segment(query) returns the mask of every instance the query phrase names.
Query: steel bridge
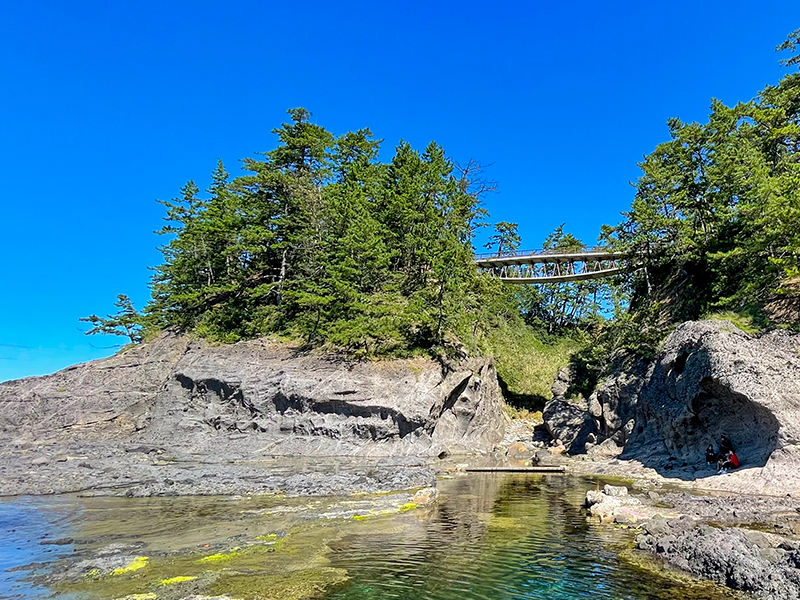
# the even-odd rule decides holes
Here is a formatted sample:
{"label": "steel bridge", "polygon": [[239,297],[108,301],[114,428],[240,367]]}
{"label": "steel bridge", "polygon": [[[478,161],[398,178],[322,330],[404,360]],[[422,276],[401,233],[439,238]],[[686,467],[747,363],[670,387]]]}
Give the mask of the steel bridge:
{"label": "steel bridge", "polygon": [[611,276],[627,271],[629,266],[622,262],[628,255],[622,252],[615,252],[603,247],[595,247],[572,251],[561,249],[544,249],[528,251],[517,251],[475,255],[475,263],[478,268],[495,276],[506,282],[520,284],[545,283],[559,283],[588,280]]}

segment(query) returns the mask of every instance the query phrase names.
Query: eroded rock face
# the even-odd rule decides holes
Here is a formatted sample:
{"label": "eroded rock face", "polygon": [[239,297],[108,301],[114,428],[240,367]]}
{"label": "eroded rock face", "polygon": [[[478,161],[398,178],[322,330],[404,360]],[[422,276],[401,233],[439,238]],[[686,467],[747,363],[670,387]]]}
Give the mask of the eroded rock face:
{"label": "eroded rock face", "polygon": [[800,484],[800,472],[796,469],[800,452],[800,337],[780,331],[753,339],[724,320],[683,323],[665,342],[664,347],[639,394],[634,427],[622,458],[634,458],[665,473],[678,467],[703,465],[703,451],[710,442],[717,446],[722,434],[729,435],[742,464],[735,473],[736,487],[741,490],[746,477],[753,490],[797,488]]}
{"label": "eroded rock face", "polygon": [[187,350],[189,340],[166,332],[153,342],[135,347],[109,358],[72,366],[51,375],[21,379],[0,384],[0,440],[8,440],[45,442],[51,439],[99,439],[124,437],[130,435],[139,427],[154,398]]}
{"label": "eroded rock face", "polygon": [[616,360],[613,374],[604,380],[591,395],[588,400],[589,412],[594,422],[598,441],[612,440],[620,449],[626,444],[633,431],[639,392],[649,376],[651,365],[641,358],[627,355],[619,355]]}
{"label": "eroded rock face", "polygon": [[637,537],[637,547],[654,553],[681,569],[712,580],[723,585],[771,600],[797,600],[800,596],[800,551],[796,542],[754,531],[725,527],[717,528],[694,522],[688,517],[676,519],[656,518],[645,524],[643,533]]}
{"label": "eroded rock face", "polygon": [[[554,439],[562,441],[572,455],[587,452],[591,457],[606,458],[617,456],[638,461],[665,476],[692,480],[715,477],[709,484],[720,489],[774,493],[800,488],[800,369],[800,335],[780,331],[756,337],[747,335],[727,321],[701,321],[682,324],[666,339],[658,356],[651,362],[624,356],[618,357],[616,371],[602,382],[585,403],[556,396],[543,411],[545,425]],[[723,477],[716,478],[716,468],[705,464],[705,450],[709,443],[717,449],[723,433],[732,440],[741,464],[740,468]],[[566,378],[560,373],[552,391],[564,393]]]}
{"label": "eroded rock face", "polygon": [[488,452],[502,439],[505,422],[494,366],[486,361],[467,361],[444,373],[437,362],[421,359],[378,362],[351,362],[340,357],[302,354],[287,346],[256,340],[217,347],[167,332],[154,341],[108,359],[77,365],[47,377],[31,378],[0,384],[0,439],[12,442],[122,439],[166,447],[179,446],[209,454],[232,445],[243,455],[427,455]]}
{"label": "eroded rock face", "polygon": [[578,400],[569,400],[562,397],[556,397],[545,405],[542,415],[545,427],[554,440],[561,441],[568,452],[572,454],[577,454],[585,451],[588,436],[593,434],[594,424],[589,414],[586,403]]}

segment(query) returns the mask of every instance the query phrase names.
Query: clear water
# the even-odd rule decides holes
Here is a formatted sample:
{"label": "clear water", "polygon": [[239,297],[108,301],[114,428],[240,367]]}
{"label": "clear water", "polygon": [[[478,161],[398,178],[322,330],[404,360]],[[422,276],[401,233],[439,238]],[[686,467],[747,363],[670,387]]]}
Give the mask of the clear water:
{"label": "clear water", "polygon": [[[556,600],[580,598],[624,600],[679,598],[714,600],[730,596],[725,590],[709,585],[683,584],[628,562],[633,533],[614,526],[589,523],[581,507],[587,489],[598,484],[592,480],[566,477],[475,473],[440,482],[441,499],[433,508],[413,510],[392,516],[365,519],[313,519],[316,514],[327,514],[353,499],[282,500],[271,497],[236,499],[226,498],[82,499],[65,497],[0,501],[0,599],[28,600],[47,597],[67,597],[25,580],[43,570],[7,571],[11,567],[49,561],[58,568],[59,556],[118,542],[141,542],[141,553],[171,557],[130,577],[138,592],[164,590],[153,582],[173,568],[186,568],[202,544],[229,539],[251,539],[279,529],[299,532],[295,537],[301,545],[297,557],[301,561],[322,547],[329,566],[346,570],[349,579],[320,596],[327,600],[373,599],[434,600]],[[262,578],[279,568],[291,572],[292,562],[268,562],[281,557],[278,552],[237,567],[253,576],[238,575],[230,596],[254,600],[273,597]],[[117,589],[70,590],[71,598],[116,598],[130,592]],[[75,544],[64,546],[40,545],[40,540],[74,536]],[[169,598],[183,597],[174,590]],[[238,566],[226,563],[228,571]]]}
{"label": "clear water", "polygon": [[71,510],[58,500],[50,498],[41,499],[29,498],[10,502],[0,502],[0,600],[40,598],[46,597],[51,593],[47,589],[32,584],[25,579],[36,569],[21,571],[13,569],[16,567],[38,563],[46,563],[55,560],[60,556],[71,552],[71,545],[43,545],[39,543],[43,538],[58,539],[65,530],[62,520]]}
{"label": "clear water", "polygon": [[582,598],[601,600],[685,598],[709,599],[728,597],[728,592],[710,585],[681,584],[620,559],[620,553],[631,547],[632,533],[614,526],[591,524],[580,507],[590,480],[575,481],[559,476],[536,477],[517,475],[476,475],[441,484],[443,499],[430,517],[401,536],[371,535],[351,535],[333,547],[332,566],[346,568],[352,577],[348,586],[330,595],[329,600],[348,600],[357,598],[418,600],[560,600]]}

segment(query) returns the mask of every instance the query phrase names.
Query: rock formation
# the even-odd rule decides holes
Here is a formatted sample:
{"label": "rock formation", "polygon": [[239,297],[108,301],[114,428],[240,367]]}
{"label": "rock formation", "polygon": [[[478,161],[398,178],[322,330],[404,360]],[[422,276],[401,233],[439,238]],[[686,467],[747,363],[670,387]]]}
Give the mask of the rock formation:
{"label": "rock formation", "polygon": [[674,519],[655,518],[644,525],[644,530],[637,538],[637,547],[653,553],[681,569],[734,589],[750,593],[757,597],[772,600],[798,600],[800,596],[800,545],[797,541],[770,534],[740,528],[714,527],[693,521],[688,516]]}
{"label": "rock formation", "polygon": [[569,453],[614,454],[625,448],[619,458],[636,460],[666,476],[690,480],[715,476],[717,471],[704,463],[704,450],[710,442],[717,448],[721,434],[729,435],[741,462],[740,470],[714,479],[713,487],[743,491],[770,491],[778,493],[800,487],[800,402],[800,336],[780,331],[756,337],[744,333],[725,320],[682,323],[667,339],[653,363],[628,358],[620,363],[618,371],[601,383],[584,408],[573,400],[565,410],[565,399],[556,396],[543,413],[549,429],[562,441],[570,440]]}
{"label": "rock formation", "polygon": [[546,430],[554,440],[561,442],[569,453],[577,454],[585,451],[585,447],[590,435],[594,435],[594,425],[588,413],[588,404],[582,399],[573,400],[566,397],[571,375],[569,368],[565,367],[560,370],[552,387],[553,399],[545,405],[542,416]]}
{"label": "rock formation", "polygon": [[472,360],[446,369],[428,358],[379,362],[353,361],[334,355],[307,354],[282,344],[256,340],[216,347],[168,331],[153,341],[127,350],[113,357],[70,367],[51,376],[30,378],[0,384],[0,437],[5,443],[80,442],[115,439],[169,447],[176,446],[207,454],[230,444],[244,457],[258,450],[258,455],[372,455],[376,456],[427,455],[488,452],[502,439],[505,421],[495,370],[489,361]]}

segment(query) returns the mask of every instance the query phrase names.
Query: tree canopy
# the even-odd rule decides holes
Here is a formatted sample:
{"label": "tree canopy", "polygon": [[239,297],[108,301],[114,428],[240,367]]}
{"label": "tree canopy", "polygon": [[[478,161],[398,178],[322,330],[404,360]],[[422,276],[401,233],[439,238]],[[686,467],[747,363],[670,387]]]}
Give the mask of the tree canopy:
{"label": "tree canopy", "polygon": [[[661,318],[669,322],[697,318],[713,310],[728,309],[747,312],[769,321],[772,305],[787,295],[800,272],[800,81],[800,72],[785,75],[777,85],[767,85],[753,100],[730,107],[715,98],[707,123],[686,123],[676,118],[668,120],[670,139],[658,146],[640,165],[642,172],[631,208],[618,226],[605,228],[606,239],[639,257],[646,269],[634,272],[629,283],[633,310],[644,310],[655,301],[661,303]],[[798,29],[778,50],[797,49]],[[795,56],[782,62],[790,66],[799,64]]]}
{"label": "tree canopy", "polygon": [[174,326],[225,342],[277,332],[313,345],[325,343],[368,353],[400,352],[474,340],[489,305],[487,289],[496,284],[477,274],[473,261],[473,236],[487,213],[481,206],[481,197],[493,187],[481,178],[479,166],[472,162],[460,169],[435,142],[420,152],[401,140],[389,162],[379,161],[380,143],[367,128],[337,136],[311,121],[311,114],[303,108],[289,110],[290,121],[273,130],[279,140],[276,149],[243,160],[244,175],[232,178],[220,160],[212,174],[210,187],[203,194],[192,180],[182,188],[180,197],[164,202],[167,223],[158,233],[164,235],[163,263],[154,269],[151,300],[140,317],[151,330]]}

